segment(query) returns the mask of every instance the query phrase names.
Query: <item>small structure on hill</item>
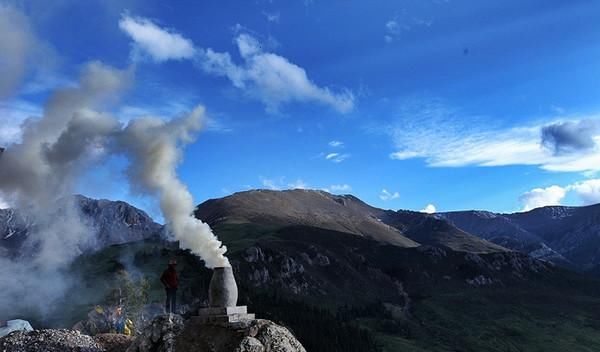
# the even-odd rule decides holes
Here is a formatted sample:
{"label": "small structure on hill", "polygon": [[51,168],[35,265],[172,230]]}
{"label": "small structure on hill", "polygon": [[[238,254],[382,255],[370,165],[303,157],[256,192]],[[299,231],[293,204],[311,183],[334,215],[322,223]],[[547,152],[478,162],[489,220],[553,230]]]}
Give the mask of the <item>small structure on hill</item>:
{"label": "small structure on hill", "polygon": [[191,318],[198,323],[211,324],[226,324],[252,320],[255,320],[255,314],[249,314],[247,311],[247,306],[237,306],[238,292],[236,281],[231,267],[216,267],[213,272],[209,287],[209,307],[199,309],[198,315]]}

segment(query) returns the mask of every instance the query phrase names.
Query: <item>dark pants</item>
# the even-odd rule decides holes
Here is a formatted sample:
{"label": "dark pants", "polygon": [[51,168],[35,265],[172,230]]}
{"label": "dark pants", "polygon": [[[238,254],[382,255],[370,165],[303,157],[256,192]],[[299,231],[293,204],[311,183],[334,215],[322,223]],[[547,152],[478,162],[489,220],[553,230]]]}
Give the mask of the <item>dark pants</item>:
{"label": "dark pants", "polygon": [[124,334],[125,328],[125,319],[123,318],[124,319],[120,319],[115,322],[115,329],[116,333],[120,334]]}
{"label": "dark pants", "polygon": [[166,288],[166,300],[165,307],[166,313],[176,313],[176,295],[177,289],[175,288]]}

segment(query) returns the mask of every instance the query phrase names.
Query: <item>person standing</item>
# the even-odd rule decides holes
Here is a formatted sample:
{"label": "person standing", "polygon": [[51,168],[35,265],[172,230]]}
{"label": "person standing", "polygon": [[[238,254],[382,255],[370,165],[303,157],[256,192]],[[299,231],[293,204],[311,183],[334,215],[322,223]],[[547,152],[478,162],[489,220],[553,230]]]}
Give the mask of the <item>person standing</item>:
{"label": "person standing", "polygon": [[115,310],[112,317],[112,322],[116,333],[119,334],[124,334],[125,332],[125,319],[126,321],[125,315],[121,306],[117,306]]}
{"label": "person standing", "polygon": [[161,283],[164,285],[166,292],[166,298],[165,309],[166,313],[176,313],[176,294],[179,282],[179,278],[176,269],[177,261],[173,259],[169,261],[167,269],[163,273],[160,278]]}

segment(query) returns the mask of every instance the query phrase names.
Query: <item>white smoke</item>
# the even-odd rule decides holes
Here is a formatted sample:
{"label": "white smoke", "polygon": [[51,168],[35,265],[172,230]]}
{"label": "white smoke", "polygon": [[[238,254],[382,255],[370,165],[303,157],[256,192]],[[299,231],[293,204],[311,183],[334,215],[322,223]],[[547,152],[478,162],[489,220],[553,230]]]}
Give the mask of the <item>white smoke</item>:
{"label": "white smoke", "polygon": [[[226,249],[212,232],[209,226],[194,217],[194,201],[186,186],[177,178],[176,168],[181,160],[183,146],[193,141],[194,135],[202,126],[203,108],[199,107],[186,116],[168,121],[146,117],[131,121],[124,129],[116,118],[100,111],[118,100],[121,92],[131,84],[132,71],[115,69],[94,61],[84,68],[77,87],[55,91],[44,108],[43,116],[29,118],[23,125],[21,142],[9,146],[0,157],[0,193],[34,223],[25,245],[28,256],[27,261],[2,258],[0,265],[0,287],[7,288],[0,291],[0,305],[10,302],[21,296],[25,306],[60,298],[69,286],[61,272],[81,253],[94,247],[96,231],[85,226],[80,216],[78,207],[68,200],[78,179],[86,169],[106,160],[102,157],[117,153],[126,154],[131,162],[128,175],[132,189],[158,196],[163,214],[181,247],[189,250],[203,258],[208,267],[228,266],[229,262],[224,255]],[[11,273],[28,271],[26,276]],[[58,199],[62,199],[60,209],[56,209]],[[40,288],[38,284],[52,280]]]}
{"label": "white smoke", "polygon": [[8,255],[0,257],[0,313],[21,311],[34,308],[43,315],[51,311],[56,301],[63,298],[71,285],[70,277],[64,272],[76,257],[94,246],[96,232],[82,221],[79,208],[70,196],[77,179],[88,166],[99,161],[98,150],[107,147],[112,135],[120,130],[117,120],[97,111],[109,103],[117,100],[120,92],[130,83],[131,72],[117,70],[93,61],[83,69],[77,87],[55,91],[44,108],[42,116],[29,118],[23,123],[21,143],[9,145],[0,157],[0,191],[30,224],[22,256]]}
{"label": "white smoke", "polygon": [[186,116],[174,119],[168,122],[155,118],[148,117],[132,121],[123,132],[118,140],[123,151],[130,156],[132,162],[129,171],[129,179],[131,184],[144,190],[158,195],[161,209],[181,247],[190,250],[201,257],[209,268],[229,266],[229,261],[224,255],[226,249],[213,233],[208,225],[195,218],[193,214],[195,207],[193,199],[187,188],[178,178],[176,174],[176,166],[182,161],[182,152],[180,147],[193,141],[193,134],[201,129],[204,112],[204,108],[199,106]]}
{"label": "white smoke", "polygon": [[108,137],[118,129],[119,125],[115,119],[96,111],[109,103],[117,100],[120,92],[130,84],[131,72],[113,69],[97,62],[93,62],[84,67],[77,87],[56,91],[50,98],[41,117],[32,117],[24,121],[21,142],[9,146],[0,159],[0,188],[6,197],[14,201],[19,208],[26,208],[33,205],[37,207],[48,207],[59,197],[70,194],[74,183],[93,153],[90,152],[108,142]]}

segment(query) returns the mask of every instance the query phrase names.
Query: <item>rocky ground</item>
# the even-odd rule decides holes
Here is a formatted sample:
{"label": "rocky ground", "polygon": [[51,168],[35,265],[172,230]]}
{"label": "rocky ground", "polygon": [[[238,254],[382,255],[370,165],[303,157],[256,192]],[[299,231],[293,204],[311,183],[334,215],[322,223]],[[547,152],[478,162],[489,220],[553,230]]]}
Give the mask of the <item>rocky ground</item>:
{"label": "rocky ground", "polygon": [[178,315],[157,317],[147,329],[134,342],[126,352],[185,352],[189,351],[200,352],[215,352],[219,351],[244,352],[307,352],[304,348],[292,334],[285,328],[267,320],[259,319],[230,324],[226,326],[200,324],[192,318],[185,321]]}
{"label": "rocky ground", "polygon": [[14,332],[0,339],[0,351],[3,352],[105,352],[106,350],[91,337],[72,330],[54,330],[48,329],[46,330],[22,331]]}
{"label": "rocky ground", "polygon": [[304,348],[292,334],[285,328],[267,320],[254,320],[222,326],[201,324],[193,319],[185,320],[179,315],[166,315],[155,318],[147,328],[136,338],[115,334],[102,334],[91,337],[72,330],[37,330],[26,332],[14,332],[0,339],[0,352],[185,352],[189,351],[204,352],[307,352]]}

